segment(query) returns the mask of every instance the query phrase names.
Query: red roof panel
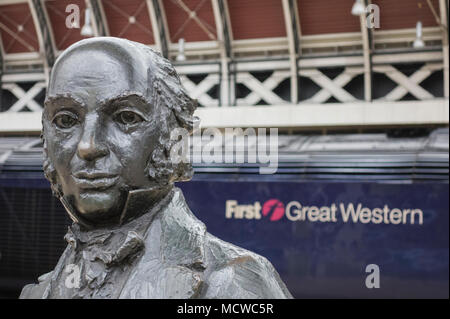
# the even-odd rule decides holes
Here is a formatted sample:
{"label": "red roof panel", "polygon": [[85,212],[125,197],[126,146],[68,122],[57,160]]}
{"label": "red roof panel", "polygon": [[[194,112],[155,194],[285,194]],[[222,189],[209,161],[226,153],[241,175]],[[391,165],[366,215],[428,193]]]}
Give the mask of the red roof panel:
{"label": "red roof panel", "polygon": [[34,52],[39,51],[39,43],[34,23],[28,3],[18,3],[20,4],[4,5],[0,5],[0,32],[3,48],[5,53],[13,53]]}
{"label": "red roof panel", "polygon": [[356,0],[341,0],[337,1],[327,0],[297,0],[301,31],[302,35],[309,35],[331,33],[356,32],[360,32],[360,18],[351,14],[352,7]]}
{"label": "red roof panel", "polygon": [[[46,10],[51,24],[56,48],[59,50],[63,50],[72,44],[84,38],[80,33],[81,32],[81,28],[84,24],[85,4],[85,0],[47,0],[45,3]],[[73,4],[79,6],[80,20],[80,28],[68,28],[66,25],[66,20],[73,11],[66,12],[66,9],[69,4]]]}
{"label": "red roof panel", "polygon": [[217,40],[217,35],[213,10],[211,0],[165,0],[163,2],[168,24],[170,39],[172,43],[178,42],[179,38],[184,38],[187,42]]}
{"label": "red roof panel", "polygon": [[145,0],[102,0],[102,3],[107,21],[109,30],[111,36],[123,38],[149,45],[154,44],[155,42],[148,8]]}
{"label": "red roof panel", "polygon": [[280,0],[248,0],[244,1],[240,0],[228,0],[228,5],[233,35],[235,40],[244,39],[280,37],[286,37],[286,30],[282,4]]}
{"label": "red roof panel", "polygon": [[[372,2],[380,7],[380,30],[386,30],[408,28],[415,28],[417,21],[420,20],[425,27],[432,26],[436,26],[437,24],[431,10],[428,5],[426,0],[375,0]],[[437,14],[439,15],[439,0],[432,0],[431,2]]]}

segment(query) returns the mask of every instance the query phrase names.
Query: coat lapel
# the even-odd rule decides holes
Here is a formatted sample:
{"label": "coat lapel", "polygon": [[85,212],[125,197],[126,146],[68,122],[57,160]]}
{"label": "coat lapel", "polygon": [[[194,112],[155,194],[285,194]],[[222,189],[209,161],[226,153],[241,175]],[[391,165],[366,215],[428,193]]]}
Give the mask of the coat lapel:
{"label": "coat lapel", "polygon": [[153,221],[145,237],[145,252],[131,274],[120,294],[120,298],[177,298],[182,299],[195,298],[200,294],[203,283],[203,271],[206,267],[205,262],[204,244],[206,233],[206,227],[190,211],[180,190],[175,188],[173,192],[173,196],[167,207],[163,209]]}
{"label": "coat lapel", "polygon": [[[182,299],[195,298],[201,294],[203,283],[203,272],[206,267],[204,245],[206,234],[206,227],[192,213],[186,203],[183,194],[178,188],[174,188],[166,202],[152,212],[133,221],[121,228],[120,232],[128,230],[134,235],[134,230],[142,234],[143,242],[137,236],[124,236],[123,245],[110,254],[98,252],[91,259],[98,259],[107,264],[116,260],[120,261],[136,248],[143,247],[142,253],[134,265],[123,272],[119,270],[116,279],[111,282],[113,292],[110,297],[117,298],[178,298]],[[23,294],[24,297],[29,296],[48,298],[70,298],[74,293],[67,294],[64,284],[64,269],[66,265],[72,262],[77,244],[82,239],[82,234],[78,234],[77,239],[70,240],[70,236],[66,237],[70,243],[52,274],[39,285],[30,285]],[[97,297],[101,298],[103,288],[99,287]],[[143,222],[148,218],[152,219],[150,226],[148,221]],[[137,231],[147,227],[147,231]],[[85,254],[84,258],[90,257]]]}
{"label": "coat lapel", "polygon": [[206,234],[206,226],[194,216],[187,205],[182,192],[176,188],[172,202],[162,216],[161,230],[161,250],[163,261],[165,266],[161,278],[165,278],[165,282],[163,291],[163,298],[191,298],[197,296],[200,292],[203,282],[203,270],[206,268],[205,261],[204,243]]}

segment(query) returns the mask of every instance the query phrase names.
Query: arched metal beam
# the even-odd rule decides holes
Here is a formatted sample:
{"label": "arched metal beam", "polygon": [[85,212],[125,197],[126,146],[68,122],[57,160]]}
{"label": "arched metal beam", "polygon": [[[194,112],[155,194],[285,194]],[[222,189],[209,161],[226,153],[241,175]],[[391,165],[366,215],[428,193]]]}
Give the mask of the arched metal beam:
{"label": "arched metal beam", "polygon": [[442,29],[443,38],[442,42],[443,54],[443,61],[444,83],[444,97],[449,98],[449,84],[450,86],[449,79],[449,50],[448,17],[448,12],[449,8],[448,5],[448,1],[444,0],[439,0],[440,18]]}
{"label": "arched metal beam", "polygon": [[4,53],[3,42],[1,35],[0,36],[0,82],[1,80],[1,76],[3,73],[3,57]]}
{"label": "arched metal beam", "polygon": [[291,70],[291,101],[293,104],[297,104],[299,99],[298,88],[298,58],[300,54],[300,28],[298,12],[297,7],[297,2],[294,0],[282,0],[283,9],[289,46],[289,51]]}
{"label": "arched metal beam", "polygon": [[212,0],[212,4],[218,37],[221,45],[221,49],[224,56],[231,59],[232,57],[232,48],[231,43],[232,39],[232,35],[229,16],[227,4],[225,0]]}
{"label": "arched metal beam", "polygon": [[220,105],[231,105],[233,98],[230,69],[229,65],[232,59],[232,48],[231,43],[232,39],[232,35],[228,10],[227,4],[225,0],[212,0],[212,4],[217,32],[218,43],[220,51],[221,60]]}
{"label": "arched metal beam", "polygon": [[3,56],[4,49],[3,48],[3,41],[0,35],[0,112],[4,111],[3,110],[3,98],[2,100],[3,94],[3,90],[2,86],[3,80],[3,71],[4,67]]}
{"label": "arched metal beam", "polygon": [[[365,13],[360,16],[360,26],[361,30],[363,47],[364,67],[364,99],[368,102],[372,101],[372,53],[373,33],[371,28],[366,25],[366,20],[367,18]],[[371,4],[371,0],[365,0],[364,3],[366,7]]]}
{"label": "arched metal beam", "polygon": [[147,5],[152,26],[155,42],[162,55],[167,58],[169,57],[169,39],[166,16],[163,5],[161,1],[157,0],[146,0]]}
{"label": "arched metal beam", "polygon": [[103,11],[102,5],[101,4],[101,0],[87,0],[86,3],[86,7],[90,7],[92,11],[92,15],[94,18],[94,22],[96,34],[96,36],[107,36],[109,33],[107,29],[107,25]]}
{"label": "arched metal beam", "polygon": [[44,53],[45,57],[45,74],[48,81],[48,77],[49,71],[53,65],[56,57],[55,52],[55,47],[54,42],[51,31],[49,27],[51,25],[48,20],[43,4],[41,0],[28,0],[29,5],[35,26],[38,37],[40,47],[40,51]]}

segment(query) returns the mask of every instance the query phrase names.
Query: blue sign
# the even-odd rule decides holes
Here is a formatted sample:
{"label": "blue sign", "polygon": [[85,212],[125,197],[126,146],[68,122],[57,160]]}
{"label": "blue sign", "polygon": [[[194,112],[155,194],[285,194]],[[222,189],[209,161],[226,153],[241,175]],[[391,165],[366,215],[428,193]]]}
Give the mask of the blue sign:
{"label": "blue sign", "polygon": [[312,182],[262,182],[194,181],[179,184],[191,209],[197,217],[205,223],[209,232],[220,238],[265,256],[275,267],[293,295],[298,298],[307,297],[337,297],[362,298],[366,297],[405,298],[449,297],[449,183],[421,183],[411,184]]}

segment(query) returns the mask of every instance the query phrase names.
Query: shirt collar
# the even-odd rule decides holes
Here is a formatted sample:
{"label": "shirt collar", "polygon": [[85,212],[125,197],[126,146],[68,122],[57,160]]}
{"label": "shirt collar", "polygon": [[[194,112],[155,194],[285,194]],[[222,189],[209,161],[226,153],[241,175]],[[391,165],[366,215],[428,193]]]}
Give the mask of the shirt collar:
{"label": "shirt collar", "polygon": [[[156,187],[145,189],[132,190],[128,192],[124,207],[118,219],[117,219],[108,226],[111,227],[124,224],[145,214],[171,193],[173,187],[172,185],[165,187]],[[84,218],[66,198],[63,195],[60,199],[68,214],[74,223],[87,230],[92,230],[97,227]]]}
{"label": "shirt collar", "polygon": [[[75,251],[83,251],[83,257],[91,261],[100,260],[107,266],[118,263],[131,256],[135,256],[144,246],[145,233],[151,224],[154,218],[173,198],[174,190],[171,191],[157,203],[153,203],[148,200],[150,192],[154,190],[138,190],[130,192],[122,214],[120,219],[122,222],[118,225],[110,227],[87,229],[78,222],[74,222],[69,228],[65,238]],[[130,210],[134,213],[129,214]]]}

